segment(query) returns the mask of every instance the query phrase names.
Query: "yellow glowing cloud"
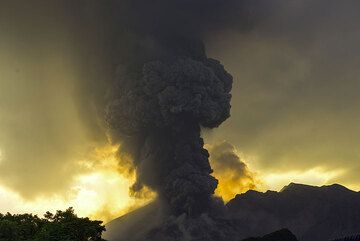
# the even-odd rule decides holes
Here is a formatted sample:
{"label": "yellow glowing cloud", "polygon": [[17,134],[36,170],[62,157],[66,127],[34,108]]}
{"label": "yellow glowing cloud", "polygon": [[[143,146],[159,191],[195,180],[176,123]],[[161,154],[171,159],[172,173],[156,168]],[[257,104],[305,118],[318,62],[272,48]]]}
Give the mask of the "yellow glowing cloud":
{"label": "yellow glowing cloud", "polygon": [[240,176],[236,173],[233,171],[225,171],[223,172],[215,172],[214,174],[219,181],[218,187],[217,188],[215,192],[216,195],[222,197],[223,201],[228,201],[235,197],[237,195],[235,194],[240,194],[245,192],[249,190],[257,190],[260,183],[260,181],[256,182],[254,179],[254,177]]}
{"label": "yellow glowing cloud", "polygon": [[264,182],[266,187],[278,191],[286,185],[292,182],[318,186],[329,184],[335,178],[345,173],[345,171],[340,169],[336,170],[328,170],[324,168],[320,167],[316,167],[308,170],[303,171],[291,170],[289,171],[273,172],[269,174],[264,174],[260,177]]}
{"label": "yellow glowing cloud", "polygon": [[145,204],[154,198],[154,194],[149,192],[148,195],[132,197],[129,193],[129,188],[134,182],[135,178],[135,173],[131,170],[129,157],[125,155],[119,155],[118,152],[120,145],[108,145],[95,148],[93,152],[89,155],[88,159],[82,162],[85,165],[91,170],[89,174],[83,175],[78,178],[79,183],[77,187],[78,188],[77,201],[85,205],[79,211],[91,217],[107,221],[122,215],[136,208]]}
{"label": "yellow glowing cloud", "polygon": [[238,194],[243,193],[251,189],[258,189],[258,187],[261,183],[256,174],[250,170],[247,164],[244,160],[245,158],[241,156],[241,153],[230,143],[225,141],[214,145],[205,145],[209,149],[210,155],[210,161],[214,171],[213,175],[218,179],[219,183],[217,188],[215,191],[215,195],[222,197],[223,201],[228,201],[233,198]]}
{"label": "yellow glowing cloud", "polygon": [[[338,178],[345,176],[347,170],[343,169],[331,169],[320,166],[304,170],[289,169],[287,170],[270,171],[257,168],[248,165],[248,163],[254,164],[256,161],[256,157],[250,157],[246,156],[240,152],[231,144],[225,141],[214,145],[206,145],[210,153],[210,160],[214,171],[213,175],[218,179],[219,183],[217,188],[215,194],[223,198],[224,201],[228,201],[233,198],[236,194],[240,194],[252,189],[252,190],[265,191],[269,189],[279,191],[285,186],[292,182],[305,184],[319,186],[335,183]],[[350,189],[358,190],[360,186],[352,185],[347,185]],[[253,171],[254,168],[256,172]]]}
{"label": "yellow glowing cloud", "polygon": [[[154,194],[133,196],[129,195],[129,188],[133,183],[135,176],[134,172],[128,170],[129,160],[120,159],[118,153],[119,145],[106,145],[106,146],[94,148],[80,163],[84,168],[84,174],[78,176],[66,194],[49,196],[43,196],[31,201],[24,199],[15,192],[0,186],[0,213],[8,212],[17,213],[32,213],[41,215],[47,211],[55,212],[57,210],[63,210],[69,207],[74,207],[79,216],[86,216],[107,222],[145,204],[154,198]],[[245,158],[237,151],[235,147],[228,143],[211,146],[207,146],[212,154],[211,162],[214,169],[214,175],[219,181],[219,185],[216,191],[216,195],[221,196],[226,202],[237,194],[245,192],[250,189],[256,189],[263,191],[270,189],[279,191],[282,187],[292,182],[314,185],[325,185],[345,173],[345,170],[330,170],[320,167],[318,167],[303,171],[294,170],[274,172],[268,174],[260,171],[254,172],[247,165],[248,161],[244,162]]]}
{"label": "yellow glowing cloud", "polygon": [[152,200],[153,196],[148,196],[140,198],[129,196],[129,188],[132,184],[135,177],[130,178],[130,175],[120,175],[118,165],[119,161],[117,155],[118,146],[113,146],[109,145],[99,148],[95,148],[90,154],[87,161],[83,160],[80,162],[87,170],[86,174],[81,175],[76,178],[70,190],[64,195],[43,196],[31,201],[25,200],[15,192],[0,186],[0,213],[10,212],[15,213],[32,213],[41,215],[48,211],[54,212],[59,209],[63,210],[69,207],[73,207],[79,216],[86,216],[107,222],[128,212],[131,210],[143,205]]}
{"label": "yellow glowing cloud", "polygon": [[[232,199],[237,194],[243,193],[251,189],[254,190],[265,191],[269,189],[271,190],[280,191],[285,186],[292,182],[310,185],[319,186],[331,184],[339,177],[345,174],[345,170],[338,169],[336,170],[330,170],[320,167],[309,169],[304,171],[294,170],[274,172],[268,174],[259,172],[254,173],[250,171],[247,171],[248,174],[244,175],[240,175],[235,171],[230,169],[217,171],[216,168],[214,174],[220,182],[216,191],[217,195],[222,197],[226,201]],[[348,187],[354,190],[358,190],[360,186],[352,185],[348,185]]]}

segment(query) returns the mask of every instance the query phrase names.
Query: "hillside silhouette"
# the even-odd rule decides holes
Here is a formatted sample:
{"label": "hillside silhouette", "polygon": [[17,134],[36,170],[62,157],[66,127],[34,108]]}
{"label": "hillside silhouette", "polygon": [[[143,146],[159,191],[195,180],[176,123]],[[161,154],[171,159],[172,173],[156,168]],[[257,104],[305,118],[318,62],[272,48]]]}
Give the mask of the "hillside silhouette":
{"label": "hillside silhouette", "polygon": [[[272,191],[268,191],[264,193],[251,190],[243,194],[240,194],[226,204],[227,212],[226,220],[231,220],[231,224],[236,226],[236,231],[238,240],[242,240],[251,237],[260,237],[285,228],[289,230],[296,236],[299,241],[321,241],[334,239],[352,235],[360,232],[360,193],[348,189],[338,184],[320,187],[291,183],[279,192]],[[149,205],[112,221],[106,225],[107,231],[104,237],[110,240],[121,241],[146,240],[144,235],[150,230],[160,224],[161,220],[161,209],[159,203],[155,202]],[[247,240],[264,240],[259,238]]]}
{"label": "hillside silhouette", "polygon": [[237,196],[227,204],[231,217],[238,220],[247,227],[250,235],[265,233],[285,227],[289,229],[302,241],[313,241],[328,240],[349,235],[360,232],[360,193],[352,191],[340,185],[336,184],[329,186],[318,187],[292,183],[284,188],[279,192],[269,191],[264,193],[252,191]]}

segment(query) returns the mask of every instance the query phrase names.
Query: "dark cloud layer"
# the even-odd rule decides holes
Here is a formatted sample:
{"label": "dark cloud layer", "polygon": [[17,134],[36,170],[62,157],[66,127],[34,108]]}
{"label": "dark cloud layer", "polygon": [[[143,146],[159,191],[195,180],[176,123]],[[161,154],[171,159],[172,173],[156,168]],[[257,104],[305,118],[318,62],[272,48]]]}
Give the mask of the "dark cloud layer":
{"label": "dark cloud layer", "polygon": [[[31,1],[5,1],[0,2],[0,47],[1,51],[0,62],[1,75],[0,86],[0,149],[2,153],[0,164],[0,183],[9,187],[27,198],[33,198],[39,195],[66,191],[71,184],[74,175],[84,172],[76,162],[85,158],[92,147],[106,142],[106,136],[98,124],[100,118],[94,110],[96,105],[101,106],[101,93],[94,93],[92,81],[102,79],[106,84],[108,57],[105,44],[107,37],[105,33],[106,28],[99,28],[107,21],[102,12],[106,7],[95,8],[89,1],[86,6],[79,1],[51,1],[39,0]],[[102,83],[97,83],[96,90],[104,89]]]}
{"label": "dark cloud layer", "polygon": [[[1,48],[0,113],[0,149],[3,155],[0,164],[1,182],[28,197],[66,189],[74,175],[79,171],[76,162],[91,146],[106,143],[106,132],[102,123],[103,111],[109,99],[113,98],[111,93],[106,96],[106,92],[117,68],[117,77],[127,71],[135,72],[142,67],[143,63],[160,59],[162,69],[170,69],[176,66],[162,63],[171,55],[179,55],[199,59],[204,58],[201,40],[204,40],[209,56],[216,56],[235,77],[232,105],[232,118],[220,129],[216,131],[214,139],[228,139],[239,147],[245,155],[257,156],[253,163],[263,171],[298,169],[303,170],[317,166],[347,169],[348,174],[335,180],[347,184],[359,184],[357,173],[360,153],[357,138],[360,133],[358,122],[360,118],[358,109],[359,93],[359,30],[358,11],[360,7],[357,1],[215,1],[155,1],[150,4],[146,1],[53,1],[37,0],[31,1],[2,1],[0,9]],[[120,65],[133,66],[133,70],[116,66]],[[113,134],[113,141],[120,142]]]}
{"label": "dark cloud layer", "polygon": [[239,146],[244,154],[251,157],[254,165],[264,172],[295,170],[305,170],[319,166],[325,169],[345,169],[345,175],[330,181],[359,187],[359,180],[354,174],[359,168],[359,145],[356,141],[360,134],[358,122],[360,118],[359,97],[360,86],[358,65],[360,56],[358,44],[360,35],[359,28],[359,1],[270,1],[279,8],[271,8],[265,19],[248,33],[228,31],[210,38],[207,46],[210,54],[220,59],[235,77],[232,116],[214,136],[207,139],[226,139]]}
{"label": "dark cloud layer", "polygon": [[[239,146],[244,154],[255,158],[253,165],[264,171],[303,169],[315,167],[352,169],[354,173],[341,179],[345,183],[357,182],[354,172],[359,164],[358,127],[359,55],[359,30],[358,12],[360,5],[357,1],[279,1],[191,0],[75,1],[15,1],[1,2],[0,27],[2,32],[0,46],[5,57],[0,57],[2,71],[0,95],[1,116],[0,146],[2,153],[0,167],[1,183],[29,197],[66,190],[75,174],[85,171],[77,163],[91,147],[105,144],[109,136],[113,143],[121,144],[120,154],[131,154],[138,179],[131,190],[137,192],[146,186],[156,191],[164,205],[174,216],[165,215],[164,222],[147,235],[150,240],[227,240],[235,237],[232,222],[224,218],[224,205],[212,196],[217,186],[201,134],[222,124],[230,115],[232,77],[219,61],[207,56],[217,56],[235,77],[232,121],[215,133],[214,139],[227,139]],[[222,162],[246,172],[246,167],[234,163],[235,155]]]}

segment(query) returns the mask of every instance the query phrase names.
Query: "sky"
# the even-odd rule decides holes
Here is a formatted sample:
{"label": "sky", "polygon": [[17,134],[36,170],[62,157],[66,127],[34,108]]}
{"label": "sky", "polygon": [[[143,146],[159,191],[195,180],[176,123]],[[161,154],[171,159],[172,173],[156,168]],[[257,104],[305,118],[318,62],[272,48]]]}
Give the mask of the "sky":
{"label": "sky", "polygon": [[208,46],[209,54],[222,60],[227,69],[235,76],[232,105],[232,117],[215,133],[209,135],[216,139],[225,139],[232,143],[250,158],[255,169],[274,175],[293,176],[294,173],[305,173],[310,171],[323,173],[326,182],[337,182],[359,191],[360,153],[358,139],[360,132],[358,122],[360,118],[359,103],[359,94],[360,86],[358,65],[360,56],[358,44],[360,35],[358,16],[356,12],[359,6],[355,1],[327,1],[325,5],[323,1],[289,1],[272,13],[271,17],[249,33],[245,34],[230,32],[225,32],[210,40]]}
{"label": "sky", "polygon": [[[234,78],[232,116],[216,130],[202,130],[209,151],[217,150],[211,161],[220,184],[217,194],[228,200],[237,193],[253,188],[263,191],[269,189],[278,190],[291,182],[319,185],[339,183],[355,190],[360,191],[360,145],[358,141],[360,134],[360,95],[359,44],[360,32],[358,10],[360,4],[355,1],[308,1],[284,1],[268,11],[265,18],[252,29],[246,32],[226,29],[208,36],[205,42],[209,57],[219,58]],[[98,106],[90,101],[94,98],[102,98],[92,93],[93,87],[88,79],[96,81],[96,88],[103,88],[110,77],[107,60],[108,54],[106,28],[108,21],[98,2],[82,5],[82,1],[70,7],[67,1],[52,2],[36,0],[29,3],[19,0],[5,0],[0,2],[0,202],[0,212],[21,213],[25,212],[42,213],[73,206],[80,215],[109,220],[146,203],[155,196],[151,193],[139,198],[131,197],[128,192],[134,178],[120,163],[116,151],[119,147],[109,142],[101,121],[101,112],[95,111]],[[232,162],[222,161],[219,146],[232,153]],[[233,179],[228,179],[229,168],[234,162],[237,171]],[[79,6],[85,11],[80,15],[77,11]],[[88,15],[95,10],[97,15]]]}

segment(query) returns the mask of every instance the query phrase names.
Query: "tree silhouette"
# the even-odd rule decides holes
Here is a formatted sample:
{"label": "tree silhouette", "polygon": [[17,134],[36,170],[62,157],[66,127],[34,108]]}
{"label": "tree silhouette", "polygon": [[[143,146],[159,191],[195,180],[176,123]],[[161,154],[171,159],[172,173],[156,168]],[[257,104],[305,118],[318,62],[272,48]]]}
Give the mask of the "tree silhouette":
{"label": "tree silhouette", "polygon": [[0,241],[77,241],[106,241],[100,237],[105,230],[102,221],[93,221],[88,218],[79,218],[74,212],[74,208],[70,208],[65,211],[58,211],[54,214],[47,212],[44,216],[44,218],[40,218],[36,215],[28,214],[21,214],[13,215],[9,213],[4,215],[0,213]]}

